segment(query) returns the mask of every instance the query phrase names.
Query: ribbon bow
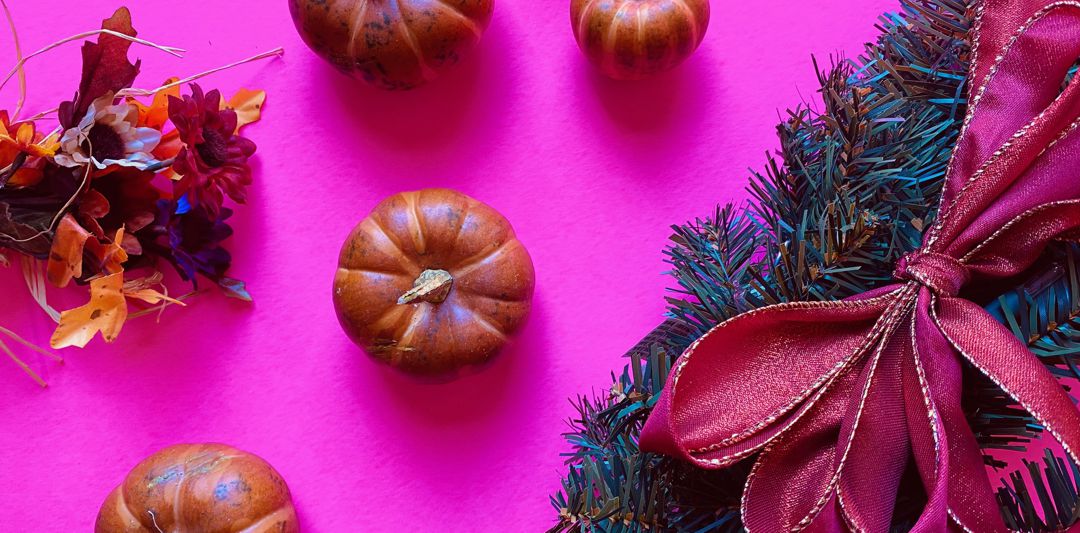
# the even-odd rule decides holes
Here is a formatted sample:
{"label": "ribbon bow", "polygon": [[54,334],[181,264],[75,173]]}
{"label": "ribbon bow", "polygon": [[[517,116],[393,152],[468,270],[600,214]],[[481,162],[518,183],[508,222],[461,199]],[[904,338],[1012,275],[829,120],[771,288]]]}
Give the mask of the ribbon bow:
{"label": "ribbon bow", "polygon": [[949,166],[936,225],[929,230],[920,249],[900,260],[896,268],[897,283],[842,301],[785,303],[741,314],[713,328],[682,355],[640,436],[641,449],[677,456],[705,468],[721,468],[760,451],[745,488],[741,507],[745,526],[754,533],[789,531],[888,531],[899,483],[911,456],[929,498],[913,531],[1007,531],[984,468],[982,455],[961,408],[961,359],[969,362],[1027,410],[1080,464],[1080,414],[1060,385],[1028,348],[979,306],[962,297],[965,285],[1017,275],[1033,264],[1051,240],[1076,237],[1080,215],[1080,79],[1060,90],[1068,70],[1080,55],[1080,0],[987,0],[978,6],[974,27],[971,102]]}

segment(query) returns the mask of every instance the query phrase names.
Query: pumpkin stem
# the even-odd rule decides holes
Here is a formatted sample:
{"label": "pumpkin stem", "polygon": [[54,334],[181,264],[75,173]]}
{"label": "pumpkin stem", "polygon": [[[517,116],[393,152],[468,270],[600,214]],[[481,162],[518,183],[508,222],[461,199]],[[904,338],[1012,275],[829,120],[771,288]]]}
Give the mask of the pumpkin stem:
{"label": "pumpkin stem", "polygon": [[426,269],[414,282],[413,288],[397,299],[397,304],[407,304],[419,300],[435,304],[442,303],[447,297],[450,291],[453,279],[449,272],[439,269]]}

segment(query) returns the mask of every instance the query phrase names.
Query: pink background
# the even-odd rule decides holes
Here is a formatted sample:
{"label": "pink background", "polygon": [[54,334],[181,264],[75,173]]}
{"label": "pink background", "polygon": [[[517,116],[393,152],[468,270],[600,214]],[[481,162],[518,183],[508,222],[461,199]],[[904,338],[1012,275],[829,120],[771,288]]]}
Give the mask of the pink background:
{"label": "pink background", "polygon": [[[170,309],[157,326],[150,317],[129,321],[117,343],[64,352],[63,366],[26,354],[51,385],[43,391],[4,358],[0,362],[0,530],[87,531],[104,497],[137,461],[161,447],[178,442],[221,441],[258,453],[287,478],[307,531],[535,531],[549,528],[555,516],[547,497],[559,488],[569,396],[606,387],[622,353],[662,319],[664,288],[669,285],[661,255],[671,224],[709,213],[717,202],[742,199],[747,167],[761,168],[765,151],[774,149],[777,112],[815,94],[810,54],[859,53],[880,12],[897,9],[896,0],[714,0],[711,26],[699,52],[679,69],[649,82],[618,83],[599,78],[581,56],[571,35],[567,1],[500,1],[482,46],[451,72],[430,86],[408,93],[381,93],[339,75],[307,50],[293,31],[285,0],[146,0],[129,3],[141,37],[189,50],[183,61],[144,47],[132,49],[145,62],[137,86],[149,88],[171,75],[188,75],[282,45],[286,57],[239,68],[202,81],[205,87],[266,89],[264,120],[245,131],[259,145],[249,203],[234,216],[233,275],[247,281],[256,301],[251,306],[208,291],[185,309]],[[483,372],[446,385],[418,384],[372,363],[341,333],[333,313],[330,286],[342,238],[382,198],[395,192],[433,186],[455,187],[492,205],[509,218],[533,256],[538,276],[533,317],[515,345]],[[10,0],[25,52],[98,25],[117,4],[96,0]],[[79,71],[77,45],[68,45],[30,63],[29,113],[52,107],[75,91]],[[0,269],[0,323],[43,345],[48,342],[52,324],[30,299],[17,268]],[[80,305],[87,293],[74,288],[49,295],[58,308]],[[0,65],[15,63],[7,30],[0,32]],[[13,83],[0,94],[0,107],[13,107],[18,93]]]}

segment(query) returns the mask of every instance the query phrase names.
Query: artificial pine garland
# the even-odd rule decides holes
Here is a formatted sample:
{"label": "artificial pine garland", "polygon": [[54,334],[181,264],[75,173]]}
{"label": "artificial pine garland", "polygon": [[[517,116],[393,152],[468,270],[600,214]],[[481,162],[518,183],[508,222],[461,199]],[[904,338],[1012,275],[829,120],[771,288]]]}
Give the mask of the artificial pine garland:
{"label": "artificial pine garland", "polygon": [[[630,363],[614,381],[609,394],[576,398],[577,417],[571,421],[569,467],[562,492],[551,498],[560,518],[553,531],[740,531],[739,500],[752,459],[722,471],[703,471],[668,458],[638,451],[637,438],[674,361],[691,342],[722,321],[749,310],[781,302],[842,299],[891,282],[895,261],[920,246],[923,232],[933,221],[948,161],[966,109],[971,3],[963,0],[902,0],[901,12],[880,17],[881,34],[856,60],[842,61],[820,75],[823,109],[796,108],[778,128],[783,163],[769,157],[765,173],[751,176],[747,205],[719,207],[712,216],[674,227],[673,245],[665,252],[678,285],[669,301],[671,318],[629,352]],[[966,372],[964,406],[988,465],[1000,471],[999,502],[1009,528],[1031,531],[1055,530],[1076,520],[1080,469],[1048,447],[1040,464],[1024,460],[1021,469],[1010,472],[1006,454],[1048,445],[1037,440],[1043,429],[991,382],[976,372]],[[1054,244],[1032,270],[1002,286],[984,287],[981,303],[1030,347],[1055,375],[1069,380],[1080,376],[1080,246]],[[906,531],[918,516],[926,499],[916,474],[909,471],[897,503],[895,530]]]}

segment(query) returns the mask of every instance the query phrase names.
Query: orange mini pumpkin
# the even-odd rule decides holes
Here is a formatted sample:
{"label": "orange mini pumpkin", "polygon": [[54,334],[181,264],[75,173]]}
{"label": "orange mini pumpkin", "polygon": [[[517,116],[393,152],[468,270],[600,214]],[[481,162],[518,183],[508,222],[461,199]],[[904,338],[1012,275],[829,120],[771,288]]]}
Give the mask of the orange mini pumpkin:
{"label": "orange mini pumpkin", "polygon": [[490,20],[494,5],[493,0],[289,0],[290,11],[295,25],[306,44],[318,54],[342,71],[385,89],[409,89],[431,81],[444,69],[457,63],[463,53],[479,41]]}
{"label": "orange mini pumpkin", "polygon": [[524,322],[529,311],[534,285],[533,263],[507,220],[492,208],[461,193],[446,189],[429,189],[403,193],[386,198],[349,235],[342,248],[332,294],[339,319],[346,333],[372,356],[414,374],[449,375],[463,367],[487,361]]}
{"label": "orange mini pumpkin", "polygon": [[708,25],[710,11],[709,0],[571,0],[571,23],[579,46],[588,59],[605,74],[616,79],[641,79],[675,67],[691,55],[701,43]]}
{"label": "orange mini pumpkin", "polygon": [[95,526],[95,533],[298,533],[299,527],[288,488],[280,475],[267,463],[255,455],[221,444],[183,444],[166,448],[143,460],[128,474],[123,483],[110,493],[100,509]]}

